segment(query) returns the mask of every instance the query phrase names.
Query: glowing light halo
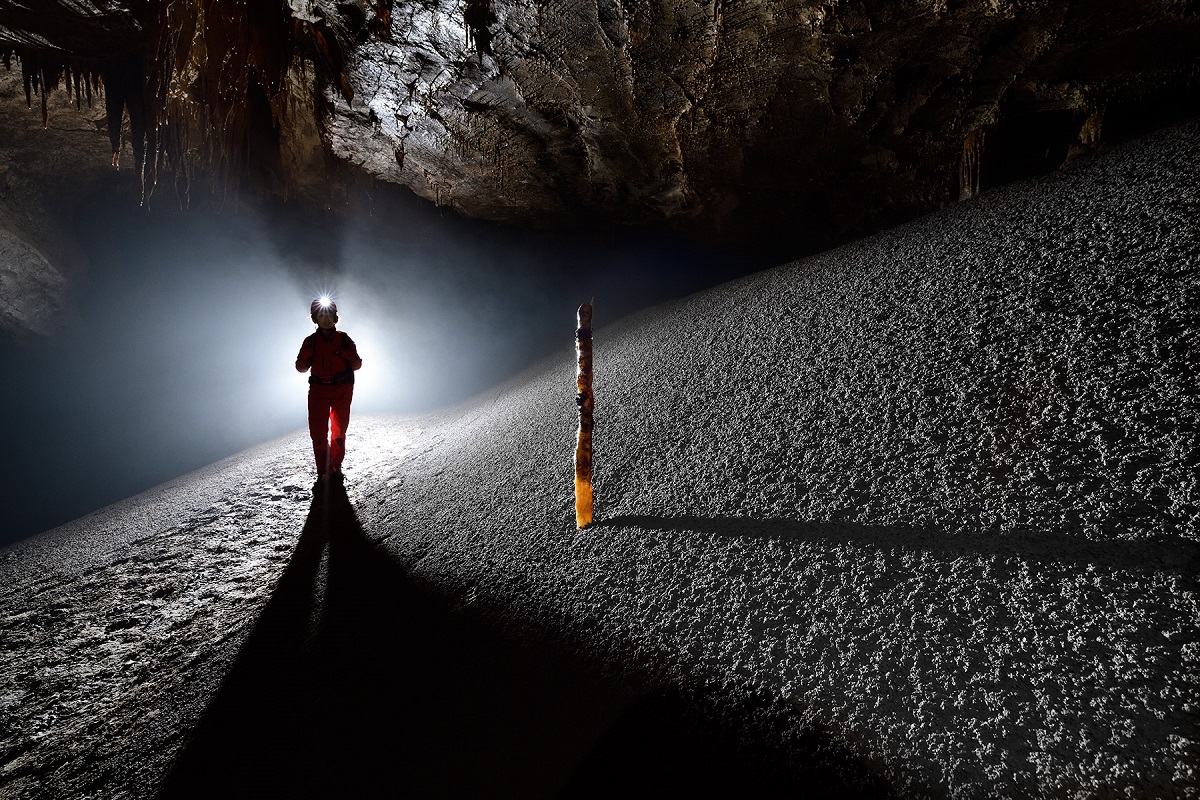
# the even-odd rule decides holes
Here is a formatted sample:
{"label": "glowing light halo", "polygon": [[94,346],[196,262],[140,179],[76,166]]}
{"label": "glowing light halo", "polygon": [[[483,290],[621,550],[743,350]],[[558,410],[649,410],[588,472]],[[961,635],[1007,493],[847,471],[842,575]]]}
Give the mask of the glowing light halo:
{"label": "glowing light halo", "polygon": [[309,296],[315,298],[312,302],[321,310],[326,310],[336,306],[337,298],[337,293],[331,288],[329,284],[318,285],[320,286]]}

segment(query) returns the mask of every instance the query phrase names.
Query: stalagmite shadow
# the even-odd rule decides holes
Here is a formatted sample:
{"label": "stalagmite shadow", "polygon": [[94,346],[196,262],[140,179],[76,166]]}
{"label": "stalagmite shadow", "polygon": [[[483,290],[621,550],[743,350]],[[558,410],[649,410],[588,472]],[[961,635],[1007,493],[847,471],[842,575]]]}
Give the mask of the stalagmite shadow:
{"label": "stalagmite shadow", "polygon": [[1200,572],[1200,545],[1180,537],[1159,536],[1154,538],[1097,540],[1055,531],[998,533],[976,532],[952,532],[914,526],[891,526],[854,523],[820,522],[775,518],[624,515],[598,521],[597,527],[635,527],[650,531],[669,531],[755,539],[769,539],[783,544],[809,542],[871,546],[886,550],[896,549],[931,552],[948,558],[997,556],[1018,558],[1039,563],[1057,563],[1151,572],[1164,571],[1190,577]]}

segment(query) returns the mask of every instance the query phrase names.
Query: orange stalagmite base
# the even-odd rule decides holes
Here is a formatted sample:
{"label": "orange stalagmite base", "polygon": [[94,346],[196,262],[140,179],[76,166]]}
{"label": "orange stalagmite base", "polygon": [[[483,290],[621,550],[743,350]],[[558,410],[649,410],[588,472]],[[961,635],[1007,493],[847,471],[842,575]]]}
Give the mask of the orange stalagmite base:
{"label": "orange stalagmite base", "polygon": [[592,486],[589,478],[581,478],[577,476],[575,481],[576,503],[576,512],[577,528],[581,529],[590,525],[593,520],[593,501]]}
{"label": "orange stalagmite base", "polygon": [[579,408],[579,425],[575,455],[575,500],[577,528],[583,528],[591,524],[593,519],[592,448],[593,415],[594,407],[592,360],[592,305],[586,302],[578,308],[578,324],[576,335],[578,364],[576,401]]}

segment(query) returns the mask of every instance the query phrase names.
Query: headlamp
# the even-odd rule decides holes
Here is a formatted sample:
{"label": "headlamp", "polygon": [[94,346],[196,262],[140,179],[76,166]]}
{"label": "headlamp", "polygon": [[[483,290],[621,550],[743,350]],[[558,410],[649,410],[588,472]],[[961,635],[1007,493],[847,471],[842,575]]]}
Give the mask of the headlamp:
{"label": "headlamp", "polygon": [[336,323],[338,312],[337,305],[329,295],[321,295],[317,299],[313,300],[310,306],[310,312],[312,320],[315,324],[317,320],[318,315],[327,315],[332,317]]}

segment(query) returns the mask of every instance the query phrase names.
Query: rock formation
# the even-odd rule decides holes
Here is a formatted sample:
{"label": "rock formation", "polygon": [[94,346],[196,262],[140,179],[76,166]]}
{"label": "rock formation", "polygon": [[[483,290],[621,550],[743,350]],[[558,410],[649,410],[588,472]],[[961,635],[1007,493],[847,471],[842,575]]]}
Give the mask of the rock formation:
{"label": "rock formation", "polygon": [[1081,151],[1197,112],[1200,6],[1178,0],[1068,2],[1013,0],[489,0],[249,0],[235,5],[208,0],[125,0],[124,4],[51,0],[37,14],[10,0],[0,0],[0,49],[17,55],[30,104],[64,83],[79,93],[104,92],[111,145],[143,168],[149,193],[167,177],[185,204],[198,194],[196,185],[245,186],[337,207],[346,175],[362,174],[400,186],[467,215],[528,225],[609,224],[670,227],[721,240],[790,236],[801,253],[917,215],[1000,183],[1051,170]]}
{"label": "rock formation", "polygon": [[566,3],[496,0],[487,37],[474,36],[458,1],[395,8],[389,40],[367,42],[350,52],[345,71],[354,95],[349,103],[329,91],[328,142],[336,156],[470,215],[519,221],[600,217],[630,224],[664,223],[733,237],[797,234],[815,243],[925,211],[1005,180],[1047,170],[1102,140],[1105,125],[1124,126],[1140,101],[1182,102],[1198,51],[1200,18],[1178,3],[1028,3],[991,0],[895,2],[693,2],[689,0]]}

